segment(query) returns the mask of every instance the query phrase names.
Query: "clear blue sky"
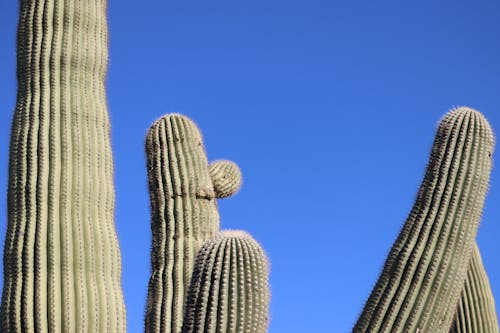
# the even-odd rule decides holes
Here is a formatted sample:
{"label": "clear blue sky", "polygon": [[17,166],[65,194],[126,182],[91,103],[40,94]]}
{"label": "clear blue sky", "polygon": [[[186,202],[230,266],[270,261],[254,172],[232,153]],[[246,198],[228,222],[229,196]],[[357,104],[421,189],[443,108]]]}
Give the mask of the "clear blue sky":
{"label": "clear blue sky", "polygon": [[[209,159],[229,158],[241,165],[245,185],[236,197],[220,202],[222,228],[246,229],[264,246],[272,262],[271,280],[272,294],[270,333],[319,332],[349,332],[376,280],[391,245],[410,210],[424,172],[437,121],[452,106],[465,105],[481,110],[500,134],[500,2],[496,1],[283,1],[141,1],[117,0],[109,2],[110,49],[108,96],[115,164],[116,198],[116,221],[123,259],[123,283],[126,300],[129,332],[142,332],[149,269],[150,232],[149,203],[143,144],[146,130],[155,119],[167,112],[182,112],[196,121],[204,134]],[[15,101],[15,36],[18,1],[2,0],[0,4],[0,208],[0,239],[2,250],[6,226],[6,190],[9,129]],[[495,163],[478,240],[498,304],[500,300],[500,165]]]}

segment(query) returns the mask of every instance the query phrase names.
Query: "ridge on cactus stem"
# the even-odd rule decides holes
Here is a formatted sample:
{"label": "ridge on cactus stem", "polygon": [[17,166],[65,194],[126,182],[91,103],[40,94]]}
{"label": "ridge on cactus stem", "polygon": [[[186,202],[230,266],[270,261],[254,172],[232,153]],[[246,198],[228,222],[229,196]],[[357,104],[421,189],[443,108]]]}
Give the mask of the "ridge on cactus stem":
{"label": "ridge on cactus stem", "polygon": [[473,252],[476,235],[487,190],[492,162],[491,157],[494,145],[493,133],[486,119],[477,111],[464,106],[451,111],[442,118],[439,124],[426,173],[413,208],[388,256],[381,274],[352,332],[414,332],[418,330],[435,333],[449,332]]}

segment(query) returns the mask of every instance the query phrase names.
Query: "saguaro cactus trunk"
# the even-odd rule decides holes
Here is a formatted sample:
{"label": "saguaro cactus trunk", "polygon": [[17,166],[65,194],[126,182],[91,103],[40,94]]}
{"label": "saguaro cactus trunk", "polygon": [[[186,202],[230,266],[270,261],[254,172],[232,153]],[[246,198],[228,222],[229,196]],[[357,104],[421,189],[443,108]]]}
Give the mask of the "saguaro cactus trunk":
{"label": "saguaro cactus trunk", "polygon": [[151,254],[152,272],[148,289],[148,301],[145,325],[147,333],[178,333],[182,325],[185,298],[191,277],[196,253],[203,243],[215,235],[219,229],[219,217],[214,189],[201,134],[195,124],[189,118],[175,114],[162,117],[150,127],[146,140],[147,162],[152,214],[152,223],[153,245]]}
{"label": "saguaro cactus trunk", "polygon": [[389,254],[382,273],[355,327],[353,332],[416,332],[449,333],[455,311],[466,276],[475,243],[475,239],[489,180],[494,142],[492,130],[484,117],[477,111],[463,107],[451,111],[441,120],[431,154],[425,177],[412,210]]}
{"label": "saguaro cactus trunk", "polygon": [[22,0],[20,4],[17,64],[18,92],[12,127],[10,149],[8,199],[8,224],[4,255],[4,283],[0,321],[0,332],[125,332],[125,311],[121,287],[121,260],[114,222],[114,194],[112,158],[104,82],[107,68],[107,28],[105,0]]}

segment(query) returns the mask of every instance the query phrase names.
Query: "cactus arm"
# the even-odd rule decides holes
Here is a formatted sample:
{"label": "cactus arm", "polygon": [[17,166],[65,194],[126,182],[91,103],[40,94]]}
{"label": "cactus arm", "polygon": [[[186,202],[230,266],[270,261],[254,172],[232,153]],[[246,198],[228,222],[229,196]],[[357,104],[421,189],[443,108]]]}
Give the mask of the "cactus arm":
{"label": "cactus arm", "polygon": [[450,333],[499,333],[498,319],[496,312],[495,304],[488,277],[482,261],[480,252],[476,243],[472,256],[466,279]]}
{"label": "cactus arm", "polygon": [[242,182],[241,180],[242,178],[241,172],[238,166],[233,162],[225,160],[219,160],[212,162],[209,166],[209,170],[212,181],[213,181],[215,194],[217,198],[225,198],[234,195],[241,188]]}
{"label": "cactus arm", "polygon": [[267,330],[268,320],[269,291],[268,280],[268,260],[259,244],[247,233],[239,231],[224,231],[204,244],[197,255],[193,276],[187,299],[184,323],[182,333],[199,333],[206,332],[225,333],[248,332],[263,333]]}
{"label": "cactus arm", "polygon": [[491,166],[491,158],[494,142],[492,130],[480,112],[463,107],[451,111],[441,120],[434,143],[426,173],[414,206],[389,254],[382,272],[353,331],[354,332],[414,332],[418,330],[425,332],[448,332],[453,318],[455,307],[458,302],[475,241],[476,234],[487,188]]}
{"label": "cactus arm", "polygon": [[0,315],[0,332],[125,332],[125,310],[121,288],[121,261],[114,223],[114,203],[113,172],[104,82],[107,64],[107,38],[106,5],[105,0],[23,1],[20,5],[17,64],[18,92],[11,133],[9,168],[8,223],[4,255],[4,285]]}

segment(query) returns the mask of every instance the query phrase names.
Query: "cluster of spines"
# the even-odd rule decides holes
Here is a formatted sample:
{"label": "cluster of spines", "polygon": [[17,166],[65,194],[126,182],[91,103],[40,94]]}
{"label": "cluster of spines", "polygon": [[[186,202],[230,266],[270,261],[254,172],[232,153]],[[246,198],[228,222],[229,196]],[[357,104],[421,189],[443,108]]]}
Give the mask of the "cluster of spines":
{"label": "cluster of spines", "polygon": [[450,333],[499,333],[498,319],[496,312],[494,298],[486,271],[484,267],[479,249],[476,244],[474,249],[467,273],[467,277],[463,288],[453,324]]}
{"label": "cluster of spines", "polygon": [[112,158],[109,137],[109,122],[105,98],[104,82],[107,63],[107,38],[106,5],[104,0],[63,1],[45,0],[41,1],[21,1],[18,31],[18,56],[17,60],[18,94],[12,127],[10,149],[8,203],[8,226],[4,255],[4,285],[0,318],[0,331],[5,332],[126,332],[125,310],[121,288],[121,261],[114,223],[114,199]]}
{"label": "cluster of spines", "polygon": [[449,331],[465,278],[472,252],[481,213],[487,189],[491,167],[491,156],[494,144],[493,133],[488,123],[480,113],[468,108],[462,107],[451,111],[440,122],[425,176],[414,206],[388,257],[381,275],[375,286],[359,319],[352,332],[413,332],[417,331],[438,333]]}
{"label": "cluster of spines", "polygon": [[247,233],[240,231],[224,231],[203,245],[197,256],[189,293],[187,299],[184,323],[182,333],[200,333],[205,332],[228,333],[263,333],[267,330],[268,320],[269,290],[268,281],[268,261],[259,244]]}

